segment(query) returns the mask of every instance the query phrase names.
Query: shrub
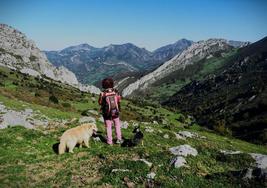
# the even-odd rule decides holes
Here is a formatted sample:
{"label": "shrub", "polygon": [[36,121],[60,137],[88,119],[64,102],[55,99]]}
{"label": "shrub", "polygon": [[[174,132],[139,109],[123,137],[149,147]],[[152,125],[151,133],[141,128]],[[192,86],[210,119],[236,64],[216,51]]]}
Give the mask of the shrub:
{"label": "shrub", "polygon": [[52,94],[49,98],[49,101],[54,103],[57,104],[59,103],[58,99],[56,99],[58,98],[53,95]]}
{"label": "shrub", "polygon": [[36,91],[35,96],[36,97],[40,97],[41,96],[39,92],[38,94]]}
{"label": "shrub", "polygon": [[226,126],[226,124],[225,120],[219,120],[215,123],[214,130],[223,135],[231,135],[231,133],[230,128],[229,130]]}
{"label": "shrub", "polygon": [[185,117],[185,116],[181,114],[179,117],[180,118],[175,119],[178,121],[182,123],[185,123],[186,118]]}
{"label": "shrub", "polygon": [[62,106],[66,108],[70,108],[71,106],[71,104],[66,102],[64,102],[63,104],[62,102]]}

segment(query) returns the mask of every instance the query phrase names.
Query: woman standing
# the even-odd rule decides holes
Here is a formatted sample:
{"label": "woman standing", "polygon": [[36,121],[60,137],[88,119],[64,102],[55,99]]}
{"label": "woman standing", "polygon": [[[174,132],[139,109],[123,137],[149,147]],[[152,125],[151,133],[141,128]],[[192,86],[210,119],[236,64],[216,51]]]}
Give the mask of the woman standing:
{"label": "woman standing", "polygon": [[101,106],[101,110],[106,128],[107,136],[107,142],[110,146],[111,145],[113,144],[112,139],[112,125],[114,122],[115,126],[115,130],[117,139],[116,143],[121,145],[122,141],[121,128],[119,116],[120,110],[120,103],[121,97],[118,93],[116,89],[114,89],[114,82],[112,78],[105,78],[102,82],[102,87],[104,90],[100,94],[98,102]]}

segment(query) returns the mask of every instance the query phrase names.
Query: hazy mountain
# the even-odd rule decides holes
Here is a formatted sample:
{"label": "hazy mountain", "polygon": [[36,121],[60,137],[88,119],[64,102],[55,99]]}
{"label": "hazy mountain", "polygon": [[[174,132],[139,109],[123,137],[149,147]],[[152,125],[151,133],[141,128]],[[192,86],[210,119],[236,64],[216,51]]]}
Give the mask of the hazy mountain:
{"label": "hazy mountain", "polygon": [[157,49],[153,52],[153,55],[155,59],[164,60],[166,61],[172,58],[176,55],[181,52],[192,44],[194,42],[186,39],[182,39],[175,42],[175,43],[164,46]]}
{"label": "hazy mountain", "polygon": [[192,44],[192,42],[185,39],[182,39],[174,44],[166,46],[152,52],[149,51],[143,48],[140,48],[130,43],[120,45],[116,45],[112,44],[108,46],[101,48],[95,48],[87,44],[83,44],[66,48],[60,51],[47,51],[45,52],[48,58],[54,65],[59,66],[63,65],[73,71],[76,75],[79,81],[86,83],[93,83],[95,84],[105,77],[110,76],[114,76],[120,80],[126,78],[121,76],[122,74],[126,76],[135,74],[139,75],[146,72],[154,69],[164,62],[171,58],[178,53],[182,51]]}
{"label": "hazy mountain", "polygon": [[208,77],[202,81],[194,81],[184,87],[166,102],[164,104],[173,108],[188,112],[194,115],[200,124],[204,125],[217,130],[223,133],[228,133],[239,138],[242,138],[250,141],[267,143],[267,127],[267,91],[266,87],[267,79],[266,75],[267,69],[267,37],[244,48],[239,49],[237,53],[227,61],[221,69]]}

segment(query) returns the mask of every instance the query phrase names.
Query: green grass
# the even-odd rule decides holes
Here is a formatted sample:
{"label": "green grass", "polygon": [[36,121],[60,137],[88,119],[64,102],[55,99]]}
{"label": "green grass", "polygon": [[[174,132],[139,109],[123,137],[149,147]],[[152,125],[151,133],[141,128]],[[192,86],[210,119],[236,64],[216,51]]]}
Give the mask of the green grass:
{"label": "green grass", "polygon": [[[177,125],[172,131],[168,130],[161,126],[154,127],[154,133],[145,133],[144,146],[140,145],[134,148],[122,148],[117,145],[109,146],[104,143],[91,141],[90,144],[91,148],[74,148],[74,154],[67,153],[60,156],[53,152],[52,146],[58,142],[58,138],[66,128],[62,129],[46,134],[38,130],[30,130],[20,127],[14,127],[0,130],[0,175],[1,173],[0,184],[4,187],[17,187],[15,185],[35,187],[51,187],[56,185],[61,186],[92,186],[108,184],[118,187],[123,187],[123,178],[127,176],[130,180],[141,187],[146,184],[146,177],[148,173],[152,171],[156,173],[155,183],[165,187],[174,187],[178,185],[182,187],[207,186],[218,187],[238,187],[240,182],[231,182],[222,176],[216,179],[206,179],[205,176],[210,175],[224,173],[243,169],[251,165],[253,161],[249,155],[245,154],[236,155],[223,158],[219,151],[221,149],[225,149],[240,150],[246,152],[259,152],[267,154],[266,148],[241,141],[223,137],[212,133],[208,133],[200,131],[196,131],[199,135],[204,135],[208,138],[204,140],[199,139],[175,140],[173,131],[184,130]],[[182,144],[188,144],[197,149],[200,155],[194,157],[186,157],[189,168],[184,168],[176,169],[170,166],[170,161],[174,156],[167,150],[171,147]],[[154,164],[151,169],[141,161],[135,161],[135,157],[144,158]],[[126,130],[122,130],[124,136],[128,137],[132,135],[131,128]],[[113,169],[128,169],[128,172],[111,172]],[[165,139],[161,136],[165,134],[169,134],[171,139]],[[104,131],[103,125],[98,123],[99,130]],[[144,125],[140,126],[144,131]],[[157,132],[161,129],[162,133]],[[93,179],[89,177],[96,177]]]}
{"label": "green grass", "polygon": [[81,115],[77,113],[71,113],[59,110],[51,107],[43,106],[37,104],[33,104],[18,100],[14,99],[12,99],[12,100],[4,96],[0,95],[0,102],[1,102],[7,107],[10,109],[17,110],[23,110],[27,108],[33,109],[35,111],[40,111],[40,113],[45,115],[50,118],[66,119],[70,119],[76,117],[80,117]]}
{"label": "green grass", "polygon": [[[189,127],[190,119],[183,114],[171,112],[159,106],[151,106],[147,104],[138,104],[132,101],[123,100],[121,118],[129,122],[133,120],[140,125],[144,135],[144,144],[133,148],[123,148],[117,145],[110,146],[105,143],[90,141],[90,148],[74,148],[74,154],[66,153],[60,156],[54,152],[53,148],[65,130],[78,125],[74,123],[63,127],[50,127],[34,130],[26,129],[19,126],[4,129],[0,129],[0,187],[76,187],[80,186],[91,187],[104,186],[125,187],[124,178],[126,177],[138,187],[143,187],[147,185],[147,173],[156,172],[155,180],[150,183],[157,187],[241,187],[244,182],[228,177],[229,172],[244,169],[253,163],[252,159],[247,153],[258,153],[267,154],[266,147],[253,144],[229,137],[220,136],[195,124]],[[5,85],[0,86],[0,100],[8,109],[21,110],[30,108],[52,118],[71,120],[74,116],[80,118],[82,111],[89,109],[99,109],[97,102],[93,102],[92,97],[98,98],[89,94],[82,94],[68,87],[53,86],[56,95],[59,100],[59,104],[47,104],[49,91],[43,88],[41,94],[38,98],[32,96],[32,101],[27,99],[18,92],[24,87],[24,95],[31,96],[35,88],[28,85],[29,82],[35,85],[39,84],[38,80],[26,76],[25,86],[18,85],[14,90]],[[184,167],[177,169],[170,165],[170,161],[175,157],[169,151],[170,147],[176,146],[187,143],[198,150],[199,155],[195,157],[190,156],[186,158],[189,167]],[[187,130],[206,137],[206,139],[195,138],[184,140],[176,140],[175,133],[181,130]],[[220,149],[227,150],[241,150],[244,154],[227,157],[221,156]],[[4,77],[4,81],[21,79],[22,75],[1,71],[9,76]],[[122,133],[125,138],[131,138],[133,127],[131,122],[128,129],[122,129]],[[101,135],[105,137],[105,128],[102,122],[97,121],[97,125]],[[152,169],[137,159],[143,158],[153,163]],[[155,132],[149,133],[144,131],[147,126],[151,126]],[[128,169],[128,172],[112,172],[112,169]],[[60,104],[65,103],[72,105],[66,108]],[[169,139],[162,138],[164,134],[169,134]],[[155,120],[159,121],[158,125],[151,123]],[[163,120],[167,121],[167,125],[161,124]]]}

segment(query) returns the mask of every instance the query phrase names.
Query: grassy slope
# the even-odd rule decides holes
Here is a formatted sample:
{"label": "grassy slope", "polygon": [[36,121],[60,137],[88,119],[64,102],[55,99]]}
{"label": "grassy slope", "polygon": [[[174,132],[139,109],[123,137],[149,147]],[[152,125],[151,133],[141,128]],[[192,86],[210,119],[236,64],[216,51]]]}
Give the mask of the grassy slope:
{"label": "grassy slope", "polygon": [[148,96],[150,96],[145,99],[151,102],[155,101],[159,101],[161,102],[167,99],[177,92],[178,91],[184,86],[189,83],[193,80],[202,80],[207,76],[211,74],[213,74],[219,69],[232,57],[236,54],[237,50],[238,49],[234,49],[229,52],[226,53],[222,56],[219,55],[218,57],[212,57],[208,59],[204,59],[200,61],[193,64],[189,65],[184,69],[179,70],[173,73],[164,79],[161,80],[157,83],[153,85],[149,88],[149,91],[146,91]]}
{"label": "grassy slope", "polygon": [[[151,133],[145,132],[144,145],[129,149],[122,148],[117,145],[109,146],[102,142],[91,141],[90,148],[75,148],[74,154],[67,153],[60,156],[53,151],[53,145],[58,143],[58,139],[66,129],[78,125],[76,123],[60,128],[48,128],[37,130],[29,130],[18,126],[0,130],[0,187],[51,187],[56,186],[67,187],[87,186],[91,187],[112,185],[118,187],[124,187],[122,178],[127,177],[138,186],[143,187],[146,181],[146,175],[151,171],[156,173],[154,184],[164,187],[237,187],[245,182],[234,181],[222,175],[215,178],[203,178],[208,174],[212,176],[218,174],[243,169],[251,163],[252,159],[246,154],[231,157],[225,161],[220,160],[219,149],[240,150],[246,152],[255,152],[267,154],[266,148],[235,139],[219,136],[196,125],[186,129],[207,137],[207,139],[197,139],[179,140],[175,139],[174,131],[185,130],[187,119],[181,123],[175,119],[180,119],[181,114],[175,114],[164,109],[144,105],[140,106],[129,101],[123,100],[122,105],[122,118],[126,120],[158,120],[165,119],[170,123],[166,126],[150,124],[155,131]],[[30,101],[25,99],[24,94],[29,96],[36,92],[33,87],[28,86],[29,80],[34,84],[40,83],[30,77],[21,84],[13,85],[14,81],[24,78],[22,74],[11,73],[6,69],[1,69],[1,73],[8,77],[1,79],[0,96],[0,101],[9,108],[20,110],[29,107],[35,110],[39,110],[50,118],[69,119],[80,116],[81,112],[86,109],[98,109],[97,103],[93,102],[91,94],[82,94],[70,88],[54,86],[53,90],[60,101],[59,104],[51,104],[48,99],[49,93],[46,89],[39,89],[42,95],[36,97],[40,100],[34,100],[35,94]],[[168,148],[182,144],[189,144],[198,150],[199,155],[195,157],[187,157],[188,168],[175,169],[169,165],[170,161],[174,156],[168,152]],[[133,160],[137,158],[145,158],[154,164],[151,169],[142,162]],[[132,124],[129,129],[122,129],[123,136],[127,138],[131,136]],[[123,172],[111,173],[111,170],[116,168],[129,169],[129,172]],[[104,127],[101,122],[97,122],[99,130],[105,135]],[[62,106],[63,101],[72,104],[69,109]],[[22,97],[20,94],[21,87],[25,89]],[[163,138],[164,133],[171,137],[167,139]],[[141,123],[142,131],[147,126]],[[71,91],[71,95],[67,94]]]}

